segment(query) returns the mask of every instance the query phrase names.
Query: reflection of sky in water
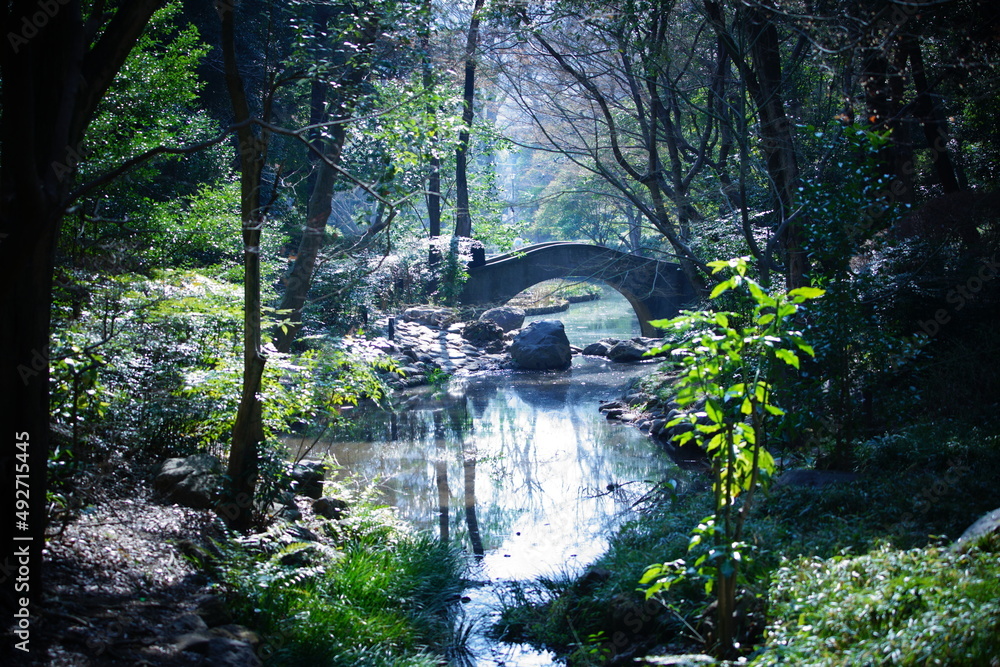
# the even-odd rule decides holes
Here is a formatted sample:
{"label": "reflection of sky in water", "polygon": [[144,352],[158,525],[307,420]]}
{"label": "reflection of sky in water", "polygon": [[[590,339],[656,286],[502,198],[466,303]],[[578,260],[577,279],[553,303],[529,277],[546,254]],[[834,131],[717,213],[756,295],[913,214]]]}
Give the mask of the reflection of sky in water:
{"label": "reflection of sky in water", "polygon": [[[379,478],[387,501],[398,507],[401,516],[424,529],[439,530],[437,461],[444,461],[449,495],[449,531],[452,538],[471,551],[465,512],[467,469],[475,469],[475,508],[486,554],[484,575],[489,578],[522,579],[583,566],[602,552],[605,536],[619,521],[631,502],[648,487],[643,482],[676,473],[676,469],[645,436],[633,428],[607,422],[597,409],[599,401],[617,397],[626,381],[639,373],[641,367],[614,365],[602,360],[576,358],[570,372],[544,374],[515,372],[455,380],[444,398],[420,398],[398,413],[370,415],[369,439],[328,444],[329,450],[346,469],[369,479]],[[625,493],[608,493],[608,485],[624,485]]]}
{"label": "reflection of sky in water", "polygon": [[[551,373],[513,372],[453,379],[446,396],[416,395],[397,413],[371,414],[361,427],[365,434],[352,441],[327,443],[309,454],[317,457],[328,451],[350,472],[381,481],[386,501],[396,506],[401,516],[424,530],[440,531],[439,490],[447,483],[449,537],[471,554],[472,542],[467,520],[466,502],[473,500],[485,557],[474,565],[471,577],[486,584],[582,570],[605,550],[607,535],[627,516],[630,504],[649,488],[647,482],[681,474],[647,437],[634,428],[607,422],[598,409],[599,401],[617,399],[629,380],[649,370],[649,365],[617,365],[601,359],[575,357],[571,370]],[[551,665],[551,657],[518,647],[498,647],[477,635],[473,640],[480,664]],[[465,607],[469,614],[485,614],[492,602],[492,587],[469,589],[473,602]],[[584,343],[609,335],[626,336],[626,331],[614,330],[586,338]],[[608,492],[608,485],[624,485],[620,491]],[[470,472],[474,474],[474,490],[469,488]]]}

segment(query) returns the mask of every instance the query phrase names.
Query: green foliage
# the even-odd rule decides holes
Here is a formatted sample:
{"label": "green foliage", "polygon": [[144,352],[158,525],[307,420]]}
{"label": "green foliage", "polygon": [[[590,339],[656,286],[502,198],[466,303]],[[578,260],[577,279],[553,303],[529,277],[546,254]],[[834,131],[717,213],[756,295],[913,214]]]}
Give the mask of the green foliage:
{"label": "green foliage", "polygon": [[[161,155],[139,164],[119,177],[92,190],[71,209],[64,220],[64,230],[59,242],[60,262],[73,268],[118,273],[150,271],[169,266],[205,266],[238,256],[239,228],[227,215],[239,198],[230,181],[227,149],[220,144],[190,155]],[[83,145],[71,147],[65,164],[53,166],[58,175],[78,163],[77,182],[83,184],[102,178],[127,161],[159,146],[179,148],[216,136],[221,129],[199,105],[203,85],[196,70],[209,51],[195,27],[181,23],[181,2],[171,2],[155,13],[99,105]]]}
{"label": "green foliage", "polygon": [[[221,454],[227,447],[242,383],[242,295],[240,287],[195,272],[165,271],[153,277],[121,276],[93,284],[78,317],[73,318],[72,304],[57,303],[56,319],[61,325],[53,337],[51,379],[54,421],[74,436],[56,451],[63,458],[92,439],[117,444],[118,453],[154,458],[183,455],[208,449]],[[327,342],[323,347],[294,355],[270,354],[263,385],[265,428],[272,439],[298,421],[320,428],[339,419],[339,408],[366,400],[383,402],[388,393],[381,374],[395,368],[387,358],[358,359]],[[78,463],[112,456],[112,451],[72,453]]]}
{"label": "green foliage", "polygon": [[83,178],[110,170],[129,158],[161,145],[175,146],[210,136],[214,130],[206,113],[194,111],[202,85],[195,69],[210,49],[201,40],[197,29],[191,25],[176,27],[175,22],[182,9],[181,2],[170,2],[154,14],[102,101],[89,132],[88,151],[91,155],[80,172]]}
{"label": "green foliage", "polygon": [[456,107],[460,103],[457,92],[441,88],[430,91],[426,89],[418,72],[405,79],[395,79],[375,82],[373,94],[363,101],[364,108],[375,113],[364,115],[351,125],[349,132],[352,150],[345,157],[345,167],[360,176],[380,179],[379,188],[386,188],[381,193],[395,199],[411,192],[422,190],[429,167],[425,159],[432,156],[446,162],[457,147],[457,137],[461,123],[460,115],[442,113],[439,109]]}
{"label": "green foliage", "polygon": [[435,301],[445,305],[456,305],[465,283],[468,278],[466,267],[471,258],[470,250],[461,243],[459,237],[451,237],[448,253],[444,253],[437,279],[437,290],[431,295]]}
{"label": "green foliage", "polygon": [[[242,262],[243,243],[240,228],[240,186],[237,180],[223,180],[215,184],[202,186],[191,197],[174,199],[160,203],[149,202],[148,234],[154,235],[155,242],[146,256],[151,266],[168,266],[176,268],[218,267],[214,270],[232,270]],[[277,243],[273,234],[265,234],[261,258],[274,258],[277,253]],[[273,265],[268,272],[274,272]]]}
{"label": "green foliage", "polygon": [[[802,180],[798,196],[803,215],[804,245],[809,257],[811,285],[825,291],[826,296],[811,308],[805,330],[815,350],[815,363],[808,363],[784,386],[786,407],[793,408],[773,438],[790,446],[815,445],[822,448],[830,466],[849,467],[853,444],[862,433],[864,412],[858,409],[857,398],[893,370],[886,360],[904,358],[913,351],[913,341],[903,337],[900,325],[888,316],[885,277],[872,270],[884,230],[891,226],[906,209],[891,191],[893,177],[885,173],[884,152],[891,141],[888,132],[874,132],[858,126],[836,126],[827,132],[810,126],[805,128],[807,140],[822,146],[827,155],[820,172]],[[822,416],[824,424],[819,434],[816,427]]]}
{"label": "green foliage", "polygon": [[[388,388],[378,371],[394,371],[395,364],[384,356],[369,361],[352,355],[330,344],[323,349],[308,350],[300,354],[286,355],[271,351],[264,373],[261,390],[265,436],[270,439],[286,431],[294,422],[305,422],[317,428],[334,423],[339,419],[338,408],[348,405],[356,405],[363,399],[379,402],[387,396]],[[186,374],[183,395],[211,405],[214,414],[197,429],[203,446],[226,442],[234,421],[242,383],[242,357],[229,356],[207,368],[193,369]]]}
{"label": "green foliage", "polygon": [[890,132],[876,132],[856,125],[825,132],[814,127],[804,128],[819,140],[830,143],[831,160],[835,160],[836,167],[819,177],[805,178],[800,187],[800,203],[810,212],[805,224],[808,251],[815,270],[826,277],[845,279],[850,268],[850,261],[874,235],[892,225],[907,208],[891,193],[893,175],[885,173],[883,152],[891,141]]}
{"label": "green foliage", "polygon": [[810,356],[814,353],[799,332],[790,328],[801,303],[824,294],[817,288],[801,288],[773,297],[748,275],[748,257],[710,263],[716,274],[727,269],[733,274],[713,287],[711,299],[745,286],[755,304],[750,326],[739,326],[736,312],[690,312],[672,320],[652,322],[659,328],[693,332],[682,346],[652,350],[653,355],[669,348],[681,371],[677,381],[676,403],[688,411],[673,419],[667,426],[690,424],[692,428],[674,437],[679,446],[694,440],[709,455],[713,466],[715,510],[692,531],[688,549],[695,560],[680,559],[650,566],[640,580],[649,599],[677,581],[693,574],[706,578],[706,593],[717,592],[720,628],[719,651],[725,655],[731,650],[731,625],[739,570],[749,551],[749,545],[742,541],[743,527],[755,489],[775,472],[775,461],[765,447],[766,423],[773,417],[782,417],[786,412],[773,401],[773,385],[779,378],[778,362],[798,370],[801,352]]}
{"label": "green foliage", "polygon": [[109,406],[107,389],[100,383],[100,369],[105,363],[103,356],[95,351],[96,345],[88,345],[89,341],[81,331],[65,330],[58,333],[52,340],[52,354],[50,364],[50,390],[51,412],[56,419],[71,426],[88,421],[95,421],[104,417]]}
{"label": "green foliage", "polygon": [[1000,568],[995,553],[973,551],[963,556],[939,547],[901,552],[885,546],[862,556],[837,556],[828,559],[806,558],[787,563],[777,571],[770,591],[773,620],[769,626],[765,650],[752,665],[792,664],[829,665],[883,664],[888,665],[986,665],[1000,653]]}
{"label": "green foliage", "polygon": [[451,641],[453,603],[461,589],[462,555],[448,545],[410,532],[394,518],[393,512],[372,502],[373,490],[357,494],[344,487],[336,495],[350,499],[350,509],[343,520],[314,522],[308,526],[322,537],[318,542],[297,542],[282,524],[262,534],[238,538],[222,545],[225,554],[219,572],[232,606],[239,620],[262,635],[260,654],[268,665],[412,666],[437,664]]}
{"label": "green foliage", "polygon": [[70,305],[57,305],[56,318],[62,325],[54,336],[52,386],[56,400],[55,421],[76,429],[82,435],[95,436],[131,451],[153,456],[188,454],[199,447],[197,432],[211,415],[206,401],[180,397],[184,369],[215,367],[221,360],[237,355],[242,319],[238,288],[201,275],[183,272],[163,272],[155,279],[133,276],[121,276],[90,284],[87,302],[74,320]]}

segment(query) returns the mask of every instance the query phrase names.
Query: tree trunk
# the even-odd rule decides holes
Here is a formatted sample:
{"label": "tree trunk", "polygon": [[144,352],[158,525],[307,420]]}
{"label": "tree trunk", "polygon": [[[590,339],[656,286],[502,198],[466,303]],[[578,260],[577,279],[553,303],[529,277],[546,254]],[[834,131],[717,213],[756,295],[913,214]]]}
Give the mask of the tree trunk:
{"label": "tree trunk", "polygon": [[472,227],[469,205],[468,173],[468,150],[474,115],[474,106],[476,63],[475,58],[479,35],[480,16],[485,0],[476,0],[474,7],[467,38],[463,96],[462,128],[459,134],[456,152],[456,213],[455,236],[471,237]]}
{"label": "tree trunk", "polygon": [[[10,233],[0,243],[3,272],[3,291],[0,300],[0,345],[4,355],[3,381],[0,385],[0,424],[4,425],[4,443],[0,467],[5,505],[9,538],[4,540],[0,566],[2,622],[4,628],[10,623],[22,597],[28,599],[34,615],[41,598],[41,559],[46,521],[47,460],[49,449],[49,335],[53,255],[59,211],[23,196],[2,207],[6,231],[16,225],[24,228],[24,234]],[[16,263],[10,256],[14,251],[22,256]],[[16,264],[18,269],[13,272],[6,269]],[[28,585],[24,590],[16,588],[17,584]],[[27,575],[19,568],[27,565]],[[4,141],[5,154],[9,145]]]}
{"label": "tree trunk", "polygon": [[[428,216],[429,238],[441,236],[441,163],[436,151],[438,144],[437,133],[431,140],[431,149],[427,156],[430,172],[428,176],[427,190],[425,196]],[[431,56],[431,47],[432,5],[431,0],[425,0],[422,8],[424,24],[421,28],[422,80],[424,91],[428,96],[429,102],[427,108],[428,114],[432,117],[436,116],[438,109],[435,97],[435,79],[433,71]]]}
{"label": "tree trunk", "polygon": [[[284,324],[276,328],[274,335],[275,346],[278,351],[288,353],[292,343],[302,326],[301,315],[311,283],[317,258],[325,240],[327,221],[331,213],[333,192],[336,181],[336,174],[333,168],[323,162],[317,166],[317,175],[308,204],[306,225],[303,231],[295,261],[286,282],[285,290],[279,307],[280,311],[291,311],[281,317],[285,320]],[[336,150],[338,161],[340,151]]]}
{"label": "tree trunk", "polygon": [[[259,449],[264,441],[260,389],[265,360],[261,347],[260,244],[264,216],[260,203],[260,191],[267,146],[266,136],[257,136],[252,125],[244,124],[237,129],[241,175],[241,217],[244,246],[244,362],[242,395],[233,429],[227,473],[229,478],[229,497],[223,511],[233,529],[246,531],[253,523],[253,505],[258,467]],[[226,82],[236,122],[241,123],[251,118],[243,80],[236,62],[234,34],[234,12],[232,6],[221,3],[218,7],[221,23],[221,36]]]}
{"label": "tree trunk", "polygon": [[867,119],[872,129],[878,131],[890,130],[890,141],[880,150],[880,157],[886,174],[892,174],[894,178],[893,192],[902,202],[912,203],[914,199],[913,178],[913,160],[912,147],[902,122],[902,112],[905,90],[903,74],[909,56],[902,40],[897,38],[893,40],[893,56],[891,60],[882,44],[864,50],[861,61],[861,85],[865,96]]}
{"label": "tree trunk", "polygon": [[[294,264],[289,274],[279,310],[288,311],[283,317],[285,323],[274,330],[275,348],[281,352],[288,352],[295,337],[302,327],[301,315],[312,281],[317,258],[324,244],[327,223],[332,207],[332,198],[337,178],[335,166],[340,164],[347,133],[347,122],[350,118],[360,93],[360,87],[368,75],[371,65],[365,56],[374,45],[381,31],[381,17],[376,11],[359,18],[358,30],[351,37],[358,42],[341,46],[341,58],[346,69],[336,80],[336,89],[342,92],[332,100],[327,98],[326,91],[331,89],[330,82],[321,80],[314,82],[314,92],[321,89],[322,93],[314,94],[311,109],[311,124],[316,125],[326,121],[336,121],[327,131],[332,137],[313,141],[313,146],[324,158],[313,153],[317,171],[308,203],[307,219]],[[316,20],[321,25],[330,18],[329,12],[323,12]]]}
{"label": "tree trunk", "polygon": [[947,126],[944,116],[934,102],[928,82],[921,48],[917,38],[911,37],[907,44],[907,50],[910,60],[914,86],[917,94],[915,113],[920,121],[931,152],[934,169],[945,194],[957,192],[961,189],[947,145],[948,141]]}
{"label": "tree trunk", "polygon": [[[428,212],[429,234],[430,239],[441,235],[441,159],[435,155],[430,157],[430,173],[428,179],[428,191],[426,196],[426,200]],[[435,144],[439,141],[435,138],[431,142]]]}
{"label": "tree trunk", "polygon": [[754,64],[754,75],[748,85],[756,106],[768,174],[772,182],[779,222],[778,229],[784,229],[781,238],[784,248],[787,286],[792,289],[806,284],[807,263],[800,226],[793,217],[798,165],[795,153],[791,123],[785,114],[782,85],[782,72],[779,40],[771,9],[759,5],[747,9],[747,26],[751,57]]}
{"label": "tree trunk", "polygon": [[[47,462],[49,451],[49,345],[51,294],[56,242],[83,146],[82,141],[98,105],[159,3],[154,0],[137,0],[123,5],[92,44],[88,42],[79,0],[67,0],[40,28],[34,25],[41,6],[32,0],[13,0],[0,6],[0,24],[8,27],[0,53],[3,115],[0,119],[0,279],[0,341],[4,362],[0,387],[0,422],[5,430],[5,443],[0,453],[0,482],[9,523],[0,558],[0,624],[5,629],[24,605],[36,615],[42,589],[40,573],[46,521]],[[18,644],[31,636],[13,636]],[[37,648],[36,644],[24,643],[25,650]]]}

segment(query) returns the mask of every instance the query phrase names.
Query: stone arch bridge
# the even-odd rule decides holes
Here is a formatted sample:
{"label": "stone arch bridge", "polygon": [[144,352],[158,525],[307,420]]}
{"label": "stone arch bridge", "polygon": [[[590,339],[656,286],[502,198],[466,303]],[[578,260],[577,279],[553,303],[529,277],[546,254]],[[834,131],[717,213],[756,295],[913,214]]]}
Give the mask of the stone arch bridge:
{"label": "stone arch bridge", "polygon": [[474,255],[468,269],[469,277],[459,298],[462,303],[473,305],[496,305],[504,303],[520,292],[540,282],[551,279],[573,278],[602,281],[623,295],[632,306],[638,318],[644,336],[657,337],[657,330],[648,324],[650,320],[669,318],[677,315],[680,309],[694,302],[694,290],[678,264],[624,253],[604,247],[581,243],[558,242],[534,245],[488,259]]}

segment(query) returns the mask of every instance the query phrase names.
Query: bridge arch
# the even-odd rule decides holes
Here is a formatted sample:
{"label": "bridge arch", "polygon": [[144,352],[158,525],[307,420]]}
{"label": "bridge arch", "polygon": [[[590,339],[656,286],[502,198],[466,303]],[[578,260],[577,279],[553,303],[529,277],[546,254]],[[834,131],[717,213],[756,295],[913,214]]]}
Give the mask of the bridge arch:
{"label": "bridge arch", "polygon": [[637,316],[644,336],[657,337],[656,329],[649,325],[650,320],[674,317],[681,308],[693,302],[695,292],[678,264],[637,256],[590,244],[557,242],[531,246],[470,265],[460,301],[470,305],[491,305],[505,303],[523,290],[548,279],[575,278],[601,281],[622,294],[631,305]]}

